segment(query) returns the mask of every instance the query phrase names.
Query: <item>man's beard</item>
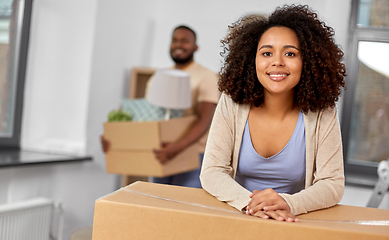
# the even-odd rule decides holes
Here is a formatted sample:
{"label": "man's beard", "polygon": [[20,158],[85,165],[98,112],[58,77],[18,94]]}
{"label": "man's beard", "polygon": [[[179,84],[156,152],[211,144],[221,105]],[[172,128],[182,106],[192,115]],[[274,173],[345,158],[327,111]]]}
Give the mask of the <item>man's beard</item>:
{"label": "man's beard", "polygon": [[176,64],[183,64],[191,62],[193,59],[193,55],[194,57],[193,51],[188,57],[184,58],[176,58],[172,56],[171,56],[173,60]]}

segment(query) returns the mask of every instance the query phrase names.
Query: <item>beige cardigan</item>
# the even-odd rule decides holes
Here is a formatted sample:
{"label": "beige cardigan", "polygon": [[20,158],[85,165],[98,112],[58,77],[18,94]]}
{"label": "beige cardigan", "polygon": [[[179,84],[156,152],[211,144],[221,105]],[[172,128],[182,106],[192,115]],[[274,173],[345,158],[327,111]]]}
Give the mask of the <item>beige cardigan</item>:
{"label": "beige cardigan", "polygon": [[[335,109],[330,108],[324,111],[312,112],[304,115],[306,142],[306,174],[305,189],[292,195],[283,193],[280,194],[288,204],[292,214],[296,215],[319,209],[330,207],[336,204],[341,200],[344,189],[344,178],[342,144],[339,124],[336,116]],[[203,188],[208,192],[220,200],[225,202],[241,211],[248,204],[250,200],[249,196],[251,192],[241,186],[234,180],[238,164],[239,151],[246,121],[248,117],[250,106],[249,104],[236,104],[229,96],[222,94],[214,115],[207,142],[200,178]]]}

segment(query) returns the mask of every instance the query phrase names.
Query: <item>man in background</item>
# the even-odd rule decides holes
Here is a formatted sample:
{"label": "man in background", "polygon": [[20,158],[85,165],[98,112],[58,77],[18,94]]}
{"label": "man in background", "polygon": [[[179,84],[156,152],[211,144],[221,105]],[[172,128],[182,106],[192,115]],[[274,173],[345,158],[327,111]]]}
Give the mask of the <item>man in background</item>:
{"label": "man in background", "polygon": [[[191,28],[182,25],[175,28],[173,32],[170,48],[170,55],[175,63],[172,68],[184,71],[190,73],[190,80],[192,99],[192,107],[184,111],[184,115],[195,114],[198,118],[196,124],[189,130],[187,135],[178,142],[161,143],[161,149],[153,149],[156,159],[163,165],[172,159],[178,154],[191,145],[196,144],[199,150],[199,161],[202,162],[208,132],[216,106],[220,96],[217,85],[218,79],[217,74],[206,68],[200,65],[194,61],[194,54],[198,49],[196,42],[196,34]],[[159,178],[153,178],[153,182],[158,183],[176,185],[190,187],[201,188],[199,177],[201,166],[199,169],[167,177]],[[109,143],[102,136],[102,148],[105,153],[109,148]],[[148,83],[148,89],[152,82],[153,76]]]}

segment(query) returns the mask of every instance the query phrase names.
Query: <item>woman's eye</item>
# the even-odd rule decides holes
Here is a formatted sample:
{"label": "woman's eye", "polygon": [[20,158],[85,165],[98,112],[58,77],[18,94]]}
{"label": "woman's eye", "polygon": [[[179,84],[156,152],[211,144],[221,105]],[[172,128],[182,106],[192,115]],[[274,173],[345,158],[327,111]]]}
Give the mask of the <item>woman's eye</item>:
{"label": "woman's eye", "polygon": [[295,56],[295,54],[291,52],[289,52],[285,54],[287,55],[285,56]]}
{"label": "woman's eye", "polygon": [[271,56],[271,53],[269,52],[265,52],[264,51],[263,56]]}

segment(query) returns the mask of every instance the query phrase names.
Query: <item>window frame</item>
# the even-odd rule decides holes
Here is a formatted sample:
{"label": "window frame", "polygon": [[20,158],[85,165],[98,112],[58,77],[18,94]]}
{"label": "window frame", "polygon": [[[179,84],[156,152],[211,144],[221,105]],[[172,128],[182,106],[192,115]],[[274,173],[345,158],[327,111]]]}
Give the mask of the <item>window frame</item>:
{"label": "window frame", "polygon": [[352,107],[355,99],[357,83],[356,79],[358,79],[359,61],[357,56],[358,52],[358,45],[360,41],[384,42],[389,44],[389,28],[385,27],[373,27],[357,26],[359,5],[359,0],[352,0],[349,33],[349,44],[346,65],[347,65],[346,90],[343,97],[342,118],[341,124],[343,144],[344,165],[346,177],[346,182],[358,184],[374,186],[378,177],[377,172],[377,166],[367,165],[352,164],[348,162],[348,149],[349,145],[352,111],[353,111]]}
{"label": "window frame", "polygon": [[22,12],[19,17],[20,23],[17,27],[20,35],[19,40],[15,42],[19,44],[16,54],[18,54],[15,73],[16,74],[15,93],[13,101],[14,101],[13,117],[12,128],[12,132],[10,137],[0,137],[0,149],[7,148],[20,148],[22,115],[23,105],[24,86],[27,63],[29,40],[31,17],[32,8],[33,0],[17,0],[19,1],[17,5],[18,9]]}

